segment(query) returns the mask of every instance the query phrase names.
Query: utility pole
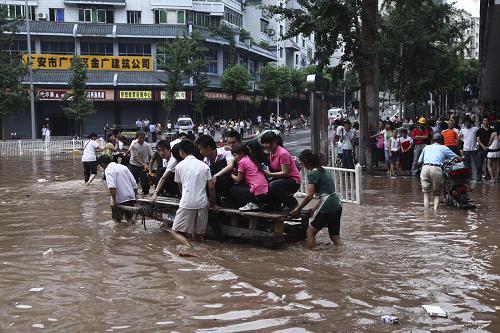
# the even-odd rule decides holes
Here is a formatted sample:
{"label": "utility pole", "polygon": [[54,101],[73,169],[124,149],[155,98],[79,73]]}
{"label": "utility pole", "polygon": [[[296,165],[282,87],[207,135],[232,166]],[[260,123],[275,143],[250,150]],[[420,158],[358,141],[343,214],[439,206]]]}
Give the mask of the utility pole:
{"label": "utility pole", "polygon": [[30,85],[29,93],[30,95],[30,99],[31,121],[31,132],[32,140],[36,140],[36,122],[35,115],[34,92],[33,77],[32,60],[31,47],[30,24],[30,19],[29,17],[30,13],[28,4],[28,0],[25,0],[25,15],[26,25],[27,39],[28,61],[28,66]]}

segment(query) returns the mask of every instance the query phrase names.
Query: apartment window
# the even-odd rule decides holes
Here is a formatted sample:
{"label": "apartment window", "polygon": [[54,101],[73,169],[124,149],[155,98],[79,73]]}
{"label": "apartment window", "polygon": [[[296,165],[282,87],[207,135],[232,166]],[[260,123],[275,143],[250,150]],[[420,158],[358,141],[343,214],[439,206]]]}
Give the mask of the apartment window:
{"label": "apartment window", "polygon": [[130,24],[141,24],[141,11],[127,11],[127,23]]}
{"label": "apartment window", "polygon": [[113,44],[111,43],[81,42],[80,45],[80,54],[83,55],[113,55]]}
{"label": "apartment window", "polygon": [[306,42],[305,38],[302,38],[302,47],[305,48]]}
{"label": "apartment window", "polygon": [[208,63],[207,72],[213,74],[218,74],[218,51],[215,49],[209,49],[206,56],[206,60]]}
{"label": "apartment window", "polygon": [[151,55],[151,46],[150,44],[142,43],[120,43],[119,46],[119,55],[122,56],[147,56]]}
{"label": "apartment window", "polygon": [[114,23],[114,11],[112,7],[101,7],[87,6],[83,6],[78,8],[79,14],[79,22],[84,22],[88,23],[92,22],[101,23]]}
{"label": "apartment window", "polygon": [[223,68],[224,70],[228,68],[229,66],[230,68],[230,57],[228,53],[224,52],[223,55]]}
{"label": "apartment window", "polygon": [[279,49],[279,57],[282,58],[283,58],[283,49],[281,46]]}
{"label": "apartment window", "polygon": [[[7,14],[9,18],[14,19],[24,19],[26,18],[25,13],[25,9],[24,5],[8,5],[7,8]],[[34,20],[36,16],[35,15],[35,7],[33,6],[29,6],[29,19]]]}
{"label": "apartment window", "polygon": [[307,65],[306,57],[303,55],[301,57],[301,65],[302,67],[306,67]]}
{"label": "apartment window", "polygon": [[249,60],[249,72],[252,78],[255,79],[256,77],[256,70],[255,61],[253,60]]}
{"label": "apartment window", "polygon": [[60,8],[49,8],[49,21],[64,22],[64,9]]}
{"label": "apartment window", "polygon": [[295,56],[295,64],[298,65],[299,63],[299,56],[297,53]]}
{"label": "apartment window", "polygon": [[312,48],[308,47],[310,48],[307,48],[307,56],[310,61],[313,57],[313,55]]}
{"label": "apartment window", "polygon": [[269,21],[266,20],[261,18],[260,21],[260,31],[263,33],[267,33],[267,32],[269,25]]}
{"label": "apartment window", "polygon": [[[27,42],[25,41],[14,40],[9,43],[8,48],[6,51],[10,54],[18,54],[27,52]],[[31,49],[33,53],[35,49],[35,44],[34,40],[31,40]]]}
{"label": "apartment window", "polygon": [[114,23],[114,11],[111,9],[97,9],[96,12],[97,19],[97,23]]}
{"label": "apartment window", "polygon": [[75,45],[74,42],[46,41],[42,41],[41,44],[41,52],[44,54],[74,54],[75,49]]}
{"label": "apartment window", "polygon": [[173,10],[161,9],[157,9],[154,11],[155,15],[155,23],[158,24],[184,24],[185,22],[185,16],[186,12],[183,10]]}
{"label": "apartment window", "polygon": [[92,22],[92,9],[90,8],[79,8],[79,22]]}
{"label": "apartment window", "polygon": [[224,13],[223,17],[225,21],[231,24],[235,25],[239,27],[242,27],[243,15],[233,10],[226,7],[224,7]]}
{"label": "apartment window", "polygon": [[280,37],[282,37],[284,33],[283,32],[283,27],[284,26],[280,25],[280,32],[279,30]]}

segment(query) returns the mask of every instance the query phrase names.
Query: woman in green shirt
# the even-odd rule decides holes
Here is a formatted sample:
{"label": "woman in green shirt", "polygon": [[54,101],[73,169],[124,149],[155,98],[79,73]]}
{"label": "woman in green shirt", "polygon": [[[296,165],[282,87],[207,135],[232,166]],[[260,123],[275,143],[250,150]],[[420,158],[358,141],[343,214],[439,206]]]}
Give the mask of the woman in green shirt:
{"label": "woman in green shirt", "polygon": [[318,232],[324,227],[328,227],[330,237],[335,245],[341,245],[341,241],[339,236],[342,207],[339,199],[335,193],[335,189],[330,174],[326,172],[322,166],[318,154],[313,153],[310,149],[306,149],[299,156],[302,166],[309,170],[308,179],[307,192],[306,196],[299,206],[292,211],[292,215],[298,216],[303,208],[315,197],[319,200],[313,208],[312,216],[310,218],[310,225],[307,230],[307,237],[306,244],[308,248],[313,248],[316,244],[315,238]]}

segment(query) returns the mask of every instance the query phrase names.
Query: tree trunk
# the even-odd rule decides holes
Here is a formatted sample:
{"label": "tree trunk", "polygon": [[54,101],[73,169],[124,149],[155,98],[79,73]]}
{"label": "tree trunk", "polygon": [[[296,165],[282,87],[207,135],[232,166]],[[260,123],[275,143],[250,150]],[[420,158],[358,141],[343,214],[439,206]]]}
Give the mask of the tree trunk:
{"label": "tree trunk", "polygon": [[361,33],[361,48],[363,52],[361,59],[360,81],[361,85],[360,118],[360,143],[359,150],[365,154],[359,154],[360,162],[366,165],[369,174],[374,174],[372,154],[373,152],[370,143],[370,134],[376,130],[379,113],[379,74],[378,57],[376,53],[377,26],[378,10],[378,0],[362,0]]}

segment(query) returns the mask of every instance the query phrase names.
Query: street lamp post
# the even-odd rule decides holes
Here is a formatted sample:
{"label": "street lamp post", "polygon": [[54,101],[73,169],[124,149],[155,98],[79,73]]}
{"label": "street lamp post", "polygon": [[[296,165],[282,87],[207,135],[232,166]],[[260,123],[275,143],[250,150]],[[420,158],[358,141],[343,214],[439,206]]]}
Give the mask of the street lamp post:
{"label": "street lamp post", "polygon": [[31,47],[30,24],[28,0],[25,0],[25,13],[26,25],[27,39],[28,61],[28,66],[30,85],[29,93],[30,95],[30,99],[31,121],[31,134],[32,140],[36,140],[36,130],[35,111],[34,96],[33,73],[32,62]]}

